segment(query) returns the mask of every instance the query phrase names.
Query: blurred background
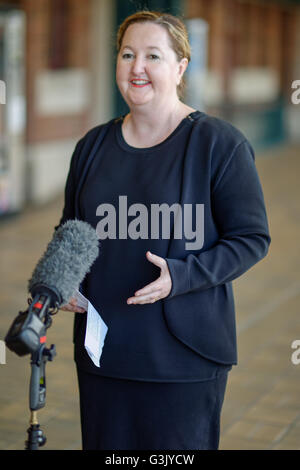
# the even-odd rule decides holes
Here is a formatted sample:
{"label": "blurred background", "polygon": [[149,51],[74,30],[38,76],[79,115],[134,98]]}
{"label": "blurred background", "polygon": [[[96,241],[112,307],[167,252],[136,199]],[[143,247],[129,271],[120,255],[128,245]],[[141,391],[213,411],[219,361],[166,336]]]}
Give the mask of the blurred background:
{"label": "blurred background", "polygon": [[[186,74],[187,89],[184,101],[196,108],[229,121],[242,131],[256,150],[256,164],[263,187],[272,240],[268,256],[234,283],[237,317],[239,364],[230,374],[223,410],[220,449],[300,449],[300,355],[295,348],[295,341],[300,339],[299,304],[300,296],[299,241],[300,233],[299,189],[300,151],[300,0],[162,0],[137,1],[123,0],[0,0],[0,310],[0,341],[4,338],[13,318],[27,306],[27,282],[35,265],[49,242],[62,211],[64,186],[74,146],[88,129],[128,111],[115,85],[116,30],[126,16],[145,7],[180,15],[188,27],[192,49],[192,59]],[[72,346],[72,315],[61,311],[54,319],[47,341],[56,344],[58,354],[53,363],[47,364],[47,405],[38,414],[48,440],[46,449],[81,449],[78,396]],[[0,449],[23,449],[29,420],[28,393],[30,371],[29,356],[20,358],[1,347],[0,368]]]}

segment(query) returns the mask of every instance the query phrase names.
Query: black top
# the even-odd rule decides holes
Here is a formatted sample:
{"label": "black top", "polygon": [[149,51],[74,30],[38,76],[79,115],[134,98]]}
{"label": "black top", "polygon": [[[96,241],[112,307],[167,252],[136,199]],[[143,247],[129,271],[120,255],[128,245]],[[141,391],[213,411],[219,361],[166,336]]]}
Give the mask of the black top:
{"label": "black top", "polygon": [[135,148],[128,145],[122,135],[122,117],[112,125],[91,166],[80,195],[80,211],[83,219],[96,228],[101,243],[100,254],[86,280],[84,293],[99,312],[108,327],[99,369],[92,363],[84,348],[85,320],[76,337],[75,356],[80,367],[91,372],[112,377],[151,381],[197,381],[212,378],[219,369],[230,368],[204,358],[178,340],[169,330],[163,314],[163,308],[161,299],[153,304],[127,305],[126,301],[137,290],[156,280],[160,274],[160,269],[146,259],[147,250],[161,257],[166,257],[173,226],[173,214],[170,218],[170,234],[167,225],[154,216],[157,205],[167,204],[169,208],[175,203],[179,203],[182,183],[182,173],[186,150],[192,128],[193,118],[200,114],[197,110],[184,119],[166,140],[150,148]]}
{"label": "black top", "polygon": [[[101,369],[97,369],[87,355],[83,346],[86,314],[75,313],[73,340],[75,344],[75,359],[79,367],[91,371],[113,375],[112,365],[119,377],[124,376],[146,380],[189,381],[216,373],[212,363],[230,366],[237,363],[235,307],[232,282],[239,277],[267,255],[271,240],[262,188],[256,168],[253,148],[243,134],[228,122],[201,112],[196,112],[182,122],[176,131],[164,143],[149,149],[133,149],[122,140],[120,124],[113,119],[91,129],[78,141],[73,153],[65,189],[65,203],[61,219],[57,228],[70,219],[90,220],[99,231],[105,228],[105,208],[102,204],[113,201],[114,205],[105,206],[110,214],[110,233],[113,229],[115,201],[128,202],[130,238],[124,239],[122,223],[120,236],[103,240],[102,256],[95,265],[92,272],[81,285],[82,292],[90,297],[111,328],[105,345]],[[172,234],[168,243],[165,238],[147,237],[150,231],[145,227],[149,205],[159,197],[169,201],[175,200],[180,192],[180,207],[201,208],[204,220],[199,229],[200,237],[185,231],[179,237]],[[145,259],[145,251],[149,249],[161,255],[167,251],[166,259],[172,282],[171,293],[156,304],[126,306],[124,302],[132,292],[157,276],[158,270]],[[133,209],[138,208],[144,216],[143,225],[144,237],[138,238],[137,217],[132,220]],[[178,180],[175,185],[168,184],[170,174],[171,181]],[[82,193],[87,177],[91,178]],[[139,194],[138,190],[142,191],[144,205]],[[176,196],[176,184],[181,185]],[[94,200],[84,200],[94,194]],[[136,268],[142,269],[136,277]],[[100,168],[102,177],[96,175]],[[89,193],[90,184],[95,188]],[[137,201],[140,206],[132,206]],[[161,312],[156,310],[161,305]],[[180,176],[180,159],[182,171]],[[100,182],[96,188],[98,177]]]}

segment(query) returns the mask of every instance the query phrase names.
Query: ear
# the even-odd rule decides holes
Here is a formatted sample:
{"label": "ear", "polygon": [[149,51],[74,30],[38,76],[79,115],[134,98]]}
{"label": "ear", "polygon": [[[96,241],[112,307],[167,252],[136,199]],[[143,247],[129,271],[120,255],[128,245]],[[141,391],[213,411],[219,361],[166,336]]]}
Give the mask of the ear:
{"label": "ear", "polygon": [[184,73],[188,65],[188,59],[186,58],[182,58],[178,64],[178,71],[177,80],[177,84],[178,86]]}

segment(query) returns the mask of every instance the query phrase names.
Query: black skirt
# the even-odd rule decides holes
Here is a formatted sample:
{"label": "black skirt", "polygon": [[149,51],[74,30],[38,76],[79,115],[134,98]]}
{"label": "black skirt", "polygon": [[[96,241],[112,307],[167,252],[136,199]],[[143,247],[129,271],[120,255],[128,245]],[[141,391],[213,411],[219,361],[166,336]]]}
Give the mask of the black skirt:
{"label": "black skirt", "polygon": [[211,380],[189,383],[170,383],[148,382],[105,377],[90,373],[77,369],[79,385],[82,440],[82,450],[205,450],[218,450],[220,430],[220,417],[226,386],[228,372],[223,371]]}

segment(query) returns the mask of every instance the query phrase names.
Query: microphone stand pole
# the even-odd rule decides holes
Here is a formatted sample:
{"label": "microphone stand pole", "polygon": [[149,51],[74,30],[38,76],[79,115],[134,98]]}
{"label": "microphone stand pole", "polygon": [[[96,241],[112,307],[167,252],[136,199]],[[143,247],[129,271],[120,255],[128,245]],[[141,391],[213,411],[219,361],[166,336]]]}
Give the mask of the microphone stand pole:
{"label": "microphone stand pole", "polygon": [[[47,361],[53,361],[56,352],[55,345],[51,345],[50,349],[45,347],[46,336],[41,339],[41,344],[37,351],[31,354],[31,374],[29,392],[29,404],[31,413],[29,425],[31,426],[27,430],[28,436],[28,440],[25,441],[25,450],[38,450],[38,448],[46,443],[46,438],[38,422],[37,415],[37,411],[45,406],[46,396],[46,383],[45,368]],[[50,316],[48,320],[50,323]]]}

